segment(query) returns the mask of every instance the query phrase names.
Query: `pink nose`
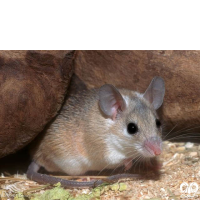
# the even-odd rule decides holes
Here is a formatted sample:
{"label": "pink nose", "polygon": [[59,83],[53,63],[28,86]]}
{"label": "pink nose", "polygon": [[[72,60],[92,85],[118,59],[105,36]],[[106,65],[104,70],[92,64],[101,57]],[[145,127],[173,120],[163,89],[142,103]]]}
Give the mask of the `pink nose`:
{"label": "pink nose", "polygon": [[154,148],[156,149],[151,149],[153,150],[155,155],[160,155],[161,153],[161,149],[159,148]]}
{"label": "pink nose", "polygon": [[151,138],[146,141],[145,142],[145,148],[150,149],[154,154],[156,156],[160,155],[162,151],[161,148],[161,143],[160,139],[156,137],[153,137]]}

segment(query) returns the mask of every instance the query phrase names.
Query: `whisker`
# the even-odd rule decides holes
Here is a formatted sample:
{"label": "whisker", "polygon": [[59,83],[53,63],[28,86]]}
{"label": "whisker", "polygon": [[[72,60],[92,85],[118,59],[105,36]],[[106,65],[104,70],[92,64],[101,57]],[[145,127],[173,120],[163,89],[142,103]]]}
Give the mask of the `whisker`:
{"label": "whisker", "polygon": [[[188,128],[192,126],[190,126],[185,128],[184,128],[175,132],[172,133],[175,134],[181,133],[181,131],[184,131],[182,133],[184,133],[191,130],[198,128],[200,128],[200,126],[196,126],[191,128]],[[165,138],[166,138],[166,137],[165,136]],[[168,139],[167,138],[167,140],[168,140]]]}
{"label": "whisker", "polygon": [[[139,153],[135,151],[130,157],[132,157],[134,158],[129,162],[133,162],[131,161],[136,158],[134,157],[136,157],[140,154]],[[113,174],[116,169],[121,165],[123,164],[121,162],[120,164],[116,166],[113,170],[111,174]]]}
{"label": "whisker", "polygon": [[99,176],[102,172],[104,170],[110,165],[110,163],[104,167],[97,175]]}
{"label": "whisker", "polygon": [[136,167],[138,163],[138,162],[140,159],[141,155],[133,162],[134,170],[135,171],[136,171]]}
{"label": "whisker", "polygon": [[[168,139],[168,141],[169,141],[180,138],[183,138],[186,137],[184,138],[188,137],[187,138],[192,136],[194,136],[190,134],[198,134],[199,133],[200,134],[199,132],[195,132],[197,133],[193,132],[191,133],[187,133],[176,136],[173,137]],[[194,135],[196,137],[200,137],[198,135]]]}
{"label": "whisker", "polygon": [[142,164],[141,160],[141,156],[139,160],[138,159],[139,167],[139,172],[140,174],[141,166],[141,162]]}
{"label": "whisker", "polygon": [[176,128],[178,124],[177,124],[166,134],[163,138],[164,141],[168,135]]}
{"label": "whisker", "polygon": [[181,137],[173,138],[167,141],[170,141],[180,139],[191,139],[189,138],[194,139],[195,138],[199,139],[200,137],[200,136],[183,136],[185,137]]}

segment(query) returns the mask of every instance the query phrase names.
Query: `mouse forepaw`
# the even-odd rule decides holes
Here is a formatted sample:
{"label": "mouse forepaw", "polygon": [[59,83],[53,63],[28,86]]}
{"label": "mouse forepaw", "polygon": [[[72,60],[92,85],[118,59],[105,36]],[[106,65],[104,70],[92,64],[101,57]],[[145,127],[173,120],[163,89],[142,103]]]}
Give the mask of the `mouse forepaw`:
{"label": "mouse forepaw", "polygon": [[163,164],[162,162],[156,159],[152,159],[154,160],[151,160],[151,162],[147,164],[147,167],[154,171],[158,171],[162,168]]}
{"label": "mouse forepaw", "polygon": [[125,171],[129,170],[132,166],[133,165],[132,160],[133,159],[126,159],[124,162]]}

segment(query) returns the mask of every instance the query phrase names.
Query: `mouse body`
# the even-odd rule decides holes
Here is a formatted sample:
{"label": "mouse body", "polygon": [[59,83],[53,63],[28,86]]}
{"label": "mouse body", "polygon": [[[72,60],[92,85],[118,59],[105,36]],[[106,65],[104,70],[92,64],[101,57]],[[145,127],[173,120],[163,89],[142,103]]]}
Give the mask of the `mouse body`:
{"label": "mouse body", "polygon": [[50,172],[63,172],[69,175],[82,175],[89,171],[100,171],[104,169],[114,169],[121,166],[125,166],[126,171],[130,168],[134,159],[143,160],[141,159],[149,160],[162,152],[162,126],[156,112],[157,109],[162,105],[165,91],[164,80],[160,77],[155,77],[152,81],[147,89],[143,94],[133,91],[125,89],[118,89],[111,85],[107,84],[97,89],[85,90],[68,97],[59,114],[46,130],[44,136],[36,143],[31,151],[31,154],[34,162],[43,167]]}

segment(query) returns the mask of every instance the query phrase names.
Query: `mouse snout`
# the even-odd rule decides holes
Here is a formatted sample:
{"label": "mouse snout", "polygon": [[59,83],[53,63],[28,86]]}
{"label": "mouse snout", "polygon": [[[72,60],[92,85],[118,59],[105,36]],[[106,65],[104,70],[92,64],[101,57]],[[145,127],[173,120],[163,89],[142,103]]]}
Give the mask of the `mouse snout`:
{"label": "mouse snout", "polygon": [[148,139],[144,142],[144,146],[149,152],[152,156],[157,156],[161,154],[162,150],[161,143],[162,145],[161,139],[158,137],[152,137]]}

